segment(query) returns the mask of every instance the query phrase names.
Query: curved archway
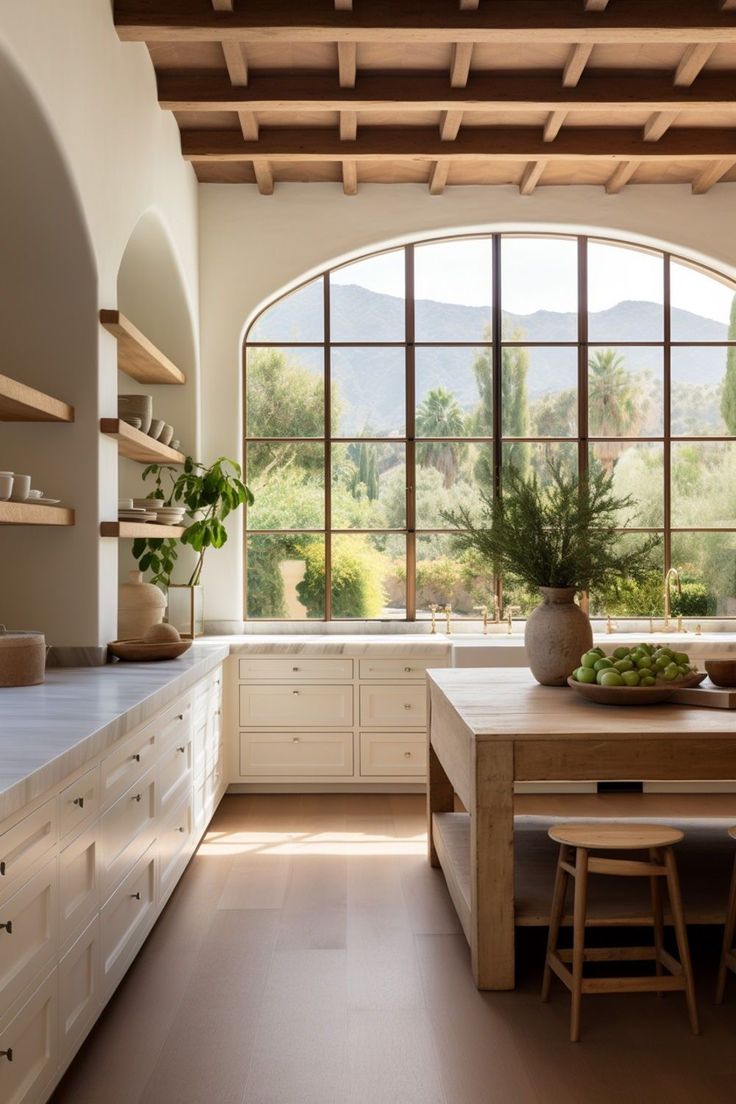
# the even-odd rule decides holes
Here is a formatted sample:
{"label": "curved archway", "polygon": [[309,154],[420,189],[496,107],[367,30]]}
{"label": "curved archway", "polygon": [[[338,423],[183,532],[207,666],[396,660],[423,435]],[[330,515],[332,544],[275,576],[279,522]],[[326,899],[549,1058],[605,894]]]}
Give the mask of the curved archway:
{"label": "curved archway", "polygon": [[[646,586],[622,599],[600,593],[593,607],[627,617],[658,612],[662,572],[676,563],[687,574],[683,612],[698,617],[736,615],[736,497],[721,490],[736,479],[736,286],[731,277],[645,243],[568,232],[544,233],[527,229],[430,239],[366,254],[311,278],[272,303],[252,321],[245,341],[248,479],[258,494],[245,537],[250,589],[245,614],[259,618],[413,618],[432,601],[449,601],[467,615],[494,590],[500,598],[504,581],[459,574],[445,508],[500,492],[507,466],[544,474],[551,456],[581,474],[599,465],[615,475],[615,490],[634,504],[619,525],[659,535]],[[506,599],[527,610],[535,600],[506,579]],[[366,582],[345,595],[341,575]],[[369,580],[383,580],[369,593]]]}
{"label": "curved archway", "polygon": [[97,644],[100,631],[98,509],[98,375],[97,272],[87,226],[73,181],[51,125],[15,63],[0,49],[0,147],[9,153],[3,164],[3,202],[0,208],[0,331],[3,336],[3,372],[75,405],[76,419],[72,425],[4,424],[2,431],[2,465],[13,470],[32,474],[34,486],[76,508],[76,525],[71,529],[4,527],[0,536],[6,568],[0,577],[0,622],[43,629],[51,643],[59,645]]}

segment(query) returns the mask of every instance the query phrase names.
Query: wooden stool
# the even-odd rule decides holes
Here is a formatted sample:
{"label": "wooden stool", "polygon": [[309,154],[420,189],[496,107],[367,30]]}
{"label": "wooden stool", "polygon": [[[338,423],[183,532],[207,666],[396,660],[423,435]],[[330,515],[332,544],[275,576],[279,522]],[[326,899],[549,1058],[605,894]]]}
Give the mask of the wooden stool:
{"label": "wooden stool", "polygon": [[[734,937],[734,930],[736,926],[736,859],[735,857],[725,922],[725,927],[721,959],[718,977],[716,995],[716,1002],[720,1004],[723,1000],[728,968],[736,973],[736,950],[733,945]],[[736,826],[729,830],[729,836],[736,841]]]}
{"label": "wooden stool", "polygon": [[[685,991],[691,1027],[696,1035],[699,1030],[690,956],[675,859],[671,847],[683,839],[683,832],[658,825],[567,823],[549,828],[549,837],[561,844],[555,879],[542,993],[542,1000],[548,1000],[553,971],[572,993],[570,1041],[579,1040],[581,998],[584,993]],[[654,947],[585,948],[584,944],[588,873],[605,875],[649,877],[653,913]],[[583,962],[628,961],[655,961],[656,976],[583,978]],[[557,945],[569,878],[574,880],[573,950],[559,950]],[[661,878],[666,879],[680,962],[663,948],[664,929]],[[594,850],[649,850],[649,861],[588,856]],[[663,968],[669,971],[669,976],[663,976]]]}

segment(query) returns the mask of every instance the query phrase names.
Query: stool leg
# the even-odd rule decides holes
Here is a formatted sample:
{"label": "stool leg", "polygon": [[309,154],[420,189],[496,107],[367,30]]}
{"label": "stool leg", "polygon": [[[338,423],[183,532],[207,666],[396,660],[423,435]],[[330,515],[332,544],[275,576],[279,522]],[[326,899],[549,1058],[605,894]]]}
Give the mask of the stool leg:
{"label": "stool leg", "polygon": [[551,907],[549,929],[541,998],[545,1003],[549,998],[552,973],[549,963],[549,954],[557,948],[560,926],[563,915],[569,875],[562,868],[562,862],[568,858],[568,848],[564,844],[560,845]]}
{"label": "stool leg", "polygon": [[716,995],[716,1002],[720,1004],[723,1000],[727,973],[727,962],[726,957],[733,947],[734,931],[736,927],[736,860],[735,858],[732,875],[725,924],[721,959],[718,976]]}
{"label": "stool leg", "polygon": [[699,1034],[699,1026],[688,940],[675,858],[671,846],[663,849],[667,875],[668,891],[676,936],[679,956],[685,979],[687,1005],[691,1027],[694,1034]]}
{"label": "stool leg", "polygon": [[[655,962],[656,976],[662,976],[664,969],[660,960],[660,956],[664,942],[664,934],[663,911],[661,877],[653,876],[650,880],[650,886],[652,906],[654,937],[654,944],[657,955]],[[651,862],[662,864],[662,856],[658,849],[652,848],[649,853]],[[663,998],[664,992],[660,990],[656,995]]]}
{"label": "stool leg", "polygon": [[584,955],[585,925],[587,901],[588,855],[587,849],[578,847],[576,853],[575,876],[572,968],[573,980],[571,1011],[570,1038],[573,1042],[578,1041],[580,1036],[580,1020]]}

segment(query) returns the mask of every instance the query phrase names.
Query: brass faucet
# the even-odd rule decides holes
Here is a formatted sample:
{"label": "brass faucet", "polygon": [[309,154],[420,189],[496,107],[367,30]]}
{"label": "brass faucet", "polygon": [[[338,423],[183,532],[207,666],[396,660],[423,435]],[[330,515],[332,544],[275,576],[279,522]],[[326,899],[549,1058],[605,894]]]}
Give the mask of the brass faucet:
{"label": "brass faucet", "polygon": [[677,619],[677,626],[675,630],[671,630],[669,624],[671,617],[671,583],[673,579],[677,588],[678,595],[682,596],[682,587],[679,569],[672,567],[666,572],[664,586],[664,631],[674,631],[678,633],[686,633],[687,631],[683,626],[683,619],[680,614]]}
{"label": "brass faucet", "polygon": [[512,635],[513,627],[513,613],[521,613],[521,607],[513,605],[506,606],[503,616],[507,623],[507,635]]}
{"label": "brass faucet", "polygon": [[445,604],[442,611],[445,615],[446,619],[446,634],[451,635],[452,631],[451,622],[451,618],[452,608],[450,604]]}
{"label": "brass faucet", "polygon": [[438,603],[431,603],[428,607],[431,613],[431,634],[436,634],[436,615],[439,608]]}
{"label": "brass faucet", "polygon": [[475,606],[474,605],[473,610],[481,613],[483,622],[483,634],[487,636],[488,622],[488,606],[484,604],[485,605]]}
{"label": "brass faucet", "polygon": [[616,623],[612,621],[610,614],[607,617],[606,633],[610,635],[618,631],[618,627]]}

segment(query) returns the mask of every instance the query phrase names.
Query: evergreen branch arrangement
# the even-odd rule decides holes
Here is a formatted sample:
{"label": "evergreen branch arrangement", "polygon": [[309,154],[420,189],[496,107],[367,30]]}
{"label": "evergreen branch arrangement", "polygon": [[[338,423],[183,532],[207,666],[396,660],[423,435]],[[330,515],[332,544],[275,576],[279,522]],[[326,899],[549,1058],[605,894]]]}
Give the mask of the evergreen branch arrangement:
{"label": "evergreen branch arrangement", "polygon": [[633,499],[616,497],[613,488],[613,475],[600,467],[593,468],[584,482],[566,471],[558,462],[549,461],[550,483],[543,487],[535,474],[525,477],[513,468],[504,471],[502,497],[495,499],[481,491],[482,508],[480,522],[474,521],[467,506],[441,514],[447,522],[461,530],[453,539],[458,550],[474,550],[492,564],[494,572],[509,571],[531,587],[574,588],[580,592],[615,587],[617,580],[641,581],[652,571],[647,556],[660,541],[657,535],[646,536],[632,548],[623,551],[620,540],[622,525],[617,515],[633,506]]}

